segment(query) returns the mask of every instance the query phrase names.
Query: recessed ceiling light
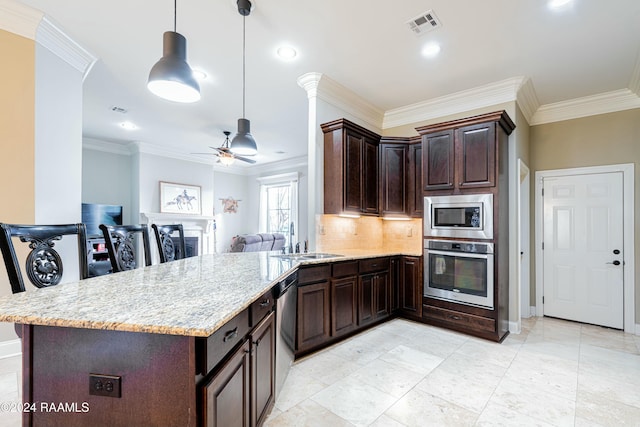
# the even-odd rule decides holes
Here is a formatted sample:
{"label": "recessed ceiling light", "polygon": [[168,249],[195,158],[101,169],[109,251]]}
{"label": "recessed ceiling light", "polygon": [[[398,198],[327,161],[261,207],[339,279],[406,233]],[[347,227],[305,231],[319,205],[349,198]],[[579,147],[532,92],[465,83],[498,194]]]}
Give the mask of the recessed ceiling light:
{"label": "recessed ceiling light", "polygon": [[294,59],[297,55],[297,52],[293,47],[289,46],[282,46],[277,49],[277,53],[278,57],[284,60],[290,60]]}
{"label": "recessed ceiling light", "polygon": [[426,57],[431,58],[437,56],[441,50],[440,45],[434,42],[430,42],[432,43],[428,43],[423,47],[422,52],[422,54]]}
{"label": "recessed ceiling light", "polygon": [[125,122],[120,123],[120,126],[125,129],[128,130],[133,130],[137,129],[137,126],[133,123],[129,121],[125,121]]}
{"label": "recessed ceiling light", "polygon": [[570,4],[573,0],[549,0],[548,3],[548,7],[555,10],[560,9]]}
{"label": "recessed ceiling light", "polygon": [[196,69],[192,69],[192,74],[195,79],[199,81],[205,80],[207,77],[207,75],[204,71]]}

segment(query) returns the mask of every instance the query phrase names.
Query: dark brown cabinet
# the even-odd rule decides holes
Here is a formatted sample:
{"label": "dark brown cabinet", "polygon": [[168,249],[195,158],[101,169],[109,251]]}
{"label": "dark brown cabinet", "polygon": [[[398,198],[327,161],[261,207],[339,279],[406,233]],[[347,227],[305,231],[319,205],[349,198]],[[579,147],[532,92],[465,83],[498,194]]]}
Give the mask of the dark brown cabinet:
{"label": "dark brown cabinet", "polygon": [[423,177],[423,190],[427,192],[439,190],[463,191],[467,189],[487,188],[496,187],[497,154],[498,140],[502,137],[498,129],[502,129],[507,136],[516,127],[505,112],[497,112],[438,124],[421,127],[416,129],[422,137]]}
{"label": "dark brown cabinet", "polygon": [[330,284],[329,280],[325,280],[318,283],[298,286],[297,303],[298,308],[297,325],[297,343],[296,347],[299,353],[326,342],[330,337]]}
{"label": "dark brown cabinet", "polygon": [[354,275],[350,276],[331,280],[331,336],[335,337],[343,335],[353,331],[357,328],[357,292],[358,276]]}
{"label": "dark brown cabinet", "polygon": [[391,284],[389,271],[390,265],[390,258],[374,258],[360,261],[360,276],[358,290],[358,326],[364,326],[378,320],[388,317],[391,313]]}
{"label": "dark brown cabinet", "polygon": [[250,337],[251,375],[251,427],[261,426],[267,416],[275,398],[275,326],[275,316],[273,311],[251,332]]}
{"label": "dark brown cabinet", "polygon": [[246,340],[223,364],[218,371],[202,389],[202,405],[204,425],[208,427],[250,427],[250,342]]}
{"label": "dark brown cabinet", "polygon": [[411,140],[408,151],[408,169],[407,192],[407,207],[409,216],[413,217],[422,218],[424,206],[423,199],[422,176],[422,144],[419,138],[416,138],[418,142]]}
{"label": "dark brown cabinet", "polygon": [[408,146],[406,142],[390,143],[390,139],[383,139],[380,145],[379,153],[380,155],[380,214],[383,216],[408,216],[407,204],[408,200],[407,172],[408,166]]}
{"label": "dark brown cabinet", "polygon": [[[201,405],[203,425],[214,427],[225,427],[229,426],[246,427],[256,427],[262,425],[274,402],[275,392],[275,312],[271,311],[250,333],[247,338],[240,334],[241,343],[216,369],[211,377],[201,388]],[[226,333],[225,337],[235,337],[239,335]]]}
{"label": "dark brown cabinet", "polygon": [[412,317],[420,317],[422,310],[422,292],[423,288],[422,277],[422,257],[409,256],[405,256],[401,258],[400,273],[400,280],[398,288],[399,292],[399,299],[400,309],[403,314]]}
{"label": "dark brown cabinet", "polygon": [[324,214],[353,214],[378,215],[378,148],[380,136],[345,119],[341,119],[321,125],[324,135]]}

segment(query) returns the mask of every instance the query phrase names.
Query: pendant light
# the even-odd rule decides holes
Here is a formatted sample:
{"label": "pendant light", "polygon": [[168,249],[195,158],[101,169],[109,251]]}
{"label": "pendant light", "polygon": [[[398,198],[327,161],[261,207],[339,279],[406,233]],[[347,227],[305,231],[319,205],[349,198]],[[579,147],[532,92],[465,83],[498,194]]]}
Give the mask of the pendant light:
{"label": "pendant light", "polygon": [[245,58],[246,54],[246,30],[245,19],[250,13],[252,4],[250,0],[237,0],[238,11],[243,17],[243,107],[242,118],[238,119],[238,132],[231,141],[230,150],[235,154],[246,156],[251,156],[257,154],[257,144],[250,132],[250,121],[245,118],[245,98],[246,91],[245,86],[246,62]]}
{"label": "pendant light", "polygon": [[192,70],[186,61],[186,41],[185,37],[176,32],[177,0],[174,0],[174,31],[168,31],[163,34],[163,56],[152,68],[149,75],[147,87],[151,92],[160,97],[172,101],[186,103],[192,103],[200,100],[200,88],[198,83],[194,77]]}

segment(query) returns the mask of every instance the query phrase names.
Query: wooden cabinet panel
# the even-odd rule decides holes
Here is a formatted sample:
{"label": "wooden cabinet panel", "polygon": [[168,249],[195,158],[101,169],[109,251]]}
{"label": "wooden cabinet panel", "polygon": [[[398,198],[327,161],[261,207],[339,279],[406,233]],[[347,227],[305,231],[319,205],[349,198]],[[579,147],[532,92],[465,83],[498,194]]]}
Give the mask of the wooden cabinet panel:
{"label": "wooden cabinet panel", "polygon": [[494,122],[463,127],[456,130],[457,151],[456,156],[456,178],[460,189],[466,188],[489,187],[495,186],[496,164],[496,149],[495,128],[496,124]]}
{"label": "wooden cabinet panel", "polygon": [[451,130],[424,135],[422,152],[423,160],[423,191],[450,189],[454,189],[454,133],[452,129]]}
{"label": "wooden cabinet panel", "polygon": [[445,322],[460,328],[486,333],[495,333],[496,329],[496,324],[495,319],[478,316],[433,306],[425,306],[424,311],[424,317],[430,319],[441,322]]}
{"label": "wooden cabinet panel", "polygon": [[352,331],[357,327],[357,290],[358,276],[350,276],[339,279],[331,280],[331,335],[334,337],[342,335]]}
{"label": "wooden cabinet panel", "polygon": [[344,181],[344,210],[349,211],[360,212],[362,208],[363,188],[363,178],[362,174],[363,162],[363,155],[364,137],[350,134],[347,134],[345,141],[345,158]]}
{"label": "wooden cabinet panel", "polygon": [[407,215],[407,184],[406,184],[408,160],[408,148],[406,144],[381,144],[379,152],[380,154],[380,174],[381,178],[380,193],[380,213],[383,215]]}
{"label": "wooden cabinet panel", "polygon": [[374,305],[375,297],[375,287],[374,282],[375,274],[360,275],[358,294],[358,325],[362,326],[372,322],[375,317],[375,309]]}
{"label": "wooden cabinet panel", "polygon": [[251,426],[255,427],[260,425],[264,422],[275,399],[275,324],[274,322],[275,316],[273,311],[254,329],[250,336],[251,356]]}
{"label": "wooden cabinet panel", "polygon": [[391,284],[388,270],[376,274],[374,278],[375,306],[375,320],[390,316],[390,304],[391,291],[390,286]]}
{"label": "wooden cabinet panel", "polygon": [[324,135],[324,214],[332,214],[351,213],[355,214],[378,215],[378,147],[380,136],[345,119],[341,119],[321,125]]}
{"label": "wooden cabinet panel", "polygon": [[400,257],[395,257],[390,259],[389,277],[391,294],[390,299],[390,309],[392,313],[396,312],[400,306],[400,291],[399,287],[401,282],[400,281]]}
{"label": "wooden cabinet panel", "polygon": [[311,348],[322,343],[330,338],[330,281],[324,281],[319,283],[299,287],[297,296],[298,312],[297,337],[297,350],[302,351],[306,349]]}
{"label": "wooden cabinet panel", "polygon": [[402,258],[399,292],[400,290],[400,309],[405,313],[416,316],[421,316],[422,300],[422,291],[423,287],[422,280],[422,264],[421,257],[414,257],[406,256]]}
{"label": "wooden cabinet panel", "polygon": [[408,170],[407,195],[407,204],[408,214],[413,217],[423,218],[423,198],[422,175],[422,143],[414,143],[409,146],[408,157],[408,162],[409,166]]}
{"label": "wooden cabinet panel", "polygon": [[197,354],[197,372],[203,375],[205,375],[217,366],[229,353],[233,348],[245,338],[250,329],[249,316],[249,310],[245,309],[208,338],[199,338],[196,340]]}
{"label": "wooden cabinet panel", "polygon": [[201,390],[203,421],[203,425],[210,427],[250,427],[250,376],[249,341],[246,341],[236,350],[211,379]]}
{"label": "wooden cabinet panel", "polygon": [[366,139],[363,148],[362,181],[363,188],[362,201],[362,213],[377,215],[379,211],[378,202],[378,145],[377,141],[373,141]]}

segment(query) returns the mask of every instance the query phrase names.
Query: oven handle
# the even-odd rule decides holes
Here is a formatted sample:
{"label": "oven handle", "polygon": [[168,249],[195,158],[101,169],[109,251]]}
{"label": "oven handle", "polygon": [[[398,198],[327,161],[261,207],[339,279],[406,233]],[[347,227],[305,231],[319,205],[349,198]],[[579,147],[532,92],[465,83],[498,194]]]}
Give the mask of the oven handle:
{"label": "oven handle", "polygon": [[462,258],[467,258],[486,259],[493,258],[493,254],[481,254],[461,252],[449,251],[441,251],[428,249],[424,248],[425,255],[433,254],[438,255],[450,256]]}

